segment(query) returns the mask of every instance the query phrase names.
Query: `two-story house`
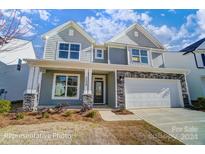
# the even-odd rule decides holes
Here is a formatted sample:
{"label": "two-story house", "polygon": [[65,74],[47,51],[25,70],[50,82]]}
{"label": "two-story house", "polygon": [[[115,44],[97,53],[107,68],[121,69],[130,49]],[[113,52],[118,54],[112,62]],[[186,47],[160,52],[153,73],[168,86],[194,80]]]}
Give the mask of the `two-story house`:
{"label": "two-story house", "polygon": [[181,68],[188,69],[190,70],[188,74],[187,75],[188,88],[189,90],[191,100],[193,101],[197,100],[198,97],[205,97],[205,38],[202,39],[186,47],[178,52],[166,52],[166,54],[164,56],[165,62],[166,60],[165,66],[168,67]]}
{"label": "two-story house", "polygon": [[118,35],[103,44],[97,44],[95,40],[78,25],[74,21],[70,21],[53,29],[42,36],[45,41],[44,54],[42,59],[35,60],[33,59],[25,59],[30,67],[30,71],[27,88],[24,98],[24,109],[32,109],[41,106],[54,106],[61,103],[66,103],[72,106],[81,105],[83,96],[87,94],[92,94],[94,99],[94,106],[105,105],[114,108],[122,107],[127,108],[140,108],[163,107],[185,107],[189,105],[189,97],[186,80],[186,75],[187,71],[183,69],[165,68],[164,61],[164,54],[166,50],[160,42],[150,34],[144,28],[137,24],[132,25]]}
{"label": "two-story house", "polygon": [[32,42],[20,39],[12,39],[7,43],[0,47],[0,99],[6,99],[12,101],[16,101],[23,100],[23,94],[27,86],[27,82],[29,74],[29,69],[28,64],[26,64],[23,60],[23,59],[28,58],[36,59],[35,51],[34,51],[33,47]]}

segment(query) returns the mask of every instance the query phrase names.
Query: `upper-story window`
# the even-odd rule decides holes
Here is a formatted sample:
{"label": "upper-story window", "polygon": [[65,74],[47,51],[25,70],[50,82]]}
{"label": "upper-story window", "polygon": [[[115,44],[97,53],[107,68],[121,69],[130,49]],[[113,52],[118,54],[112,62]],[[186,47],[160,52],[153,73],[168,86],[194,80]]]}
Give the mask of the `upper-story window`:
{"label": "upper-story window", "polygon": [[148,55],[147,50],[132,49],[132,54],[131,52],[132,56],[131,54],[132,58],[132,61],[135,62],[146,64],[148,64]]}
{"label": "upper-story window", "polygon": [[79,60],[80,48],[80,44],[70,43],[59,43],[58,58],[62,59],[66,59]]}
{"label": "upper-story window", "polygon": [[205,68],[205,54],[201,54],[203,65]]}
{"label": "upper-story window", "polygon": [[95,59],[104,59],[104,50],[102,49],[95,49]]}

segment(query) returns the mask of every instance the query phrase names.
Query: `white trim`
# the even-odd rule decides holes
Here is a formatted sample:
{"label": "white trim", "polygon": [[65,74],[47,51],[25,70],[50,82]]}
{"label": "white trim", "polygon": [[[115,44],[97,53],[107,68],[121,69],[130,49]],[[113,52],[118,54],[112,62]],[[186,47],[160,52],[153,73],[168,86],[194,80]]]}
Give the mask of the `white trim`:
{"label": "white trim", "polygon": [[[81,59],[81,54],[82,50],[81,47],[81,43],[72,42],[68,42],[58,41],[57,49],[56,56],[57,61],[58,60],[73,61],[80,61]],[[68,57],[69,58],[59,58],[59,47],[60,43],[69,44]],[[79,59],[71,59],[70,56],[70,50],[71,44],[75,44],[80,46],[79,55]]]}
{"label": "white trim", "polygon": [[32,86],[34,75],[34,66],[29,66],[29,72],[27,84],[27,90],[30,89],[32,90]]}
{"label": "white trim", "polygon": [[85,32],[83,28],[78,25],[78,24],[73,21],[69,21],[65,23],[59,26],[58,26],[55,28],[49,31],[42,35],[43,40],[44,39],[48,38],[53,35],[65,29],[66,28],[68,28],[72,26],[74,28],[80,33],[87,39],[91,42],[94,43],[95,43],[95,40],[86,32]]}
{"label": "white trim", "polygon": [[129,66],[130,62],[130,54],[128,44],[127,46],[127,63]]}
{"label": "white trim", "polygon": [[85,69],[84,72],[84,94],[87,94],[88,92],[88,82],[87,84],[88,78],[88,69]]}
{"label": "white trim", "polygon": [[[52,93],[52,99],[59,100],[71,99],[72,100],[79,99],[79,94],[80,96],[79,92],[80,94],[80,74],[65,73],[54,73],[53,78]],[[55,94],[55,90],[56,76],[59,75],[66,76],[66,87],[67,87],[67,76],[76,76],[78,77],[77,86],[77,96],[75,97],[66,97],[68,96],[62,97],[56,97]],[[67,88],[66,88],[65,93],[66,96],[67,94]]]}
{"label": "white trim", "polygon": [[160,68],[148,67],[128,65],[114,64],[98,63],[94,63],[79,61],[68,61],[54,60],[36,59],[24,59],[28,64],[32,66],[36,66],[44,68],[57,69],[62,69],[66,70],[73,69],[90,69],[90,68],[99,70],[110,71],[119,70],[124,71],[122,70],[129,71],[140,71],[149,72],[168,73],[189,73],[189,70],[187,69],[175,68]]}
{"label": "white trim", "polygon": [[[104,50],[101,48],[95,48],[95,59],[104,59]],[[98,49],[99,51],[100,49],[102,53],[102,57],[98,57],[97,54]]]}
{"label": "white trim", "polygon": [[150,59],[150,64],[153,68],[154,67],[153,60],[152,52],[153,54],[152,50],[150,53],[149,51],[150,56],[149,61]]}
{"label": "white trim", "polygon": [[91,62],[95,61],[94,60],[94,55],[93,57],[94,53],[94,48],[92,43],[91,48]]}
{"label": "white trim", "polygon": [[[186,74],[184,72],[185,81],[187,92],[189,101],[189,105],[192,105],[190,94],[188,85],[187,78]],[[181,85],[181,84],[180,83],[180,85]]]}
{"label": "white trim", "polygon": [[92,69],[88,69],[88,94],[92,94]]}
{"label": "white trim", "polygon": [[115,70],[115,108],[117,108],[118,107],[117,102],[117,70]]}
{"label": "white trim", "polygon": [[41,69],[39,72],[38,85],[38,93],[39,95],[37,103],[39,104],[40,99],[41,87],[42,79],[42,75],[43,73]]}
{"label": "white trim", "polygon": [[112,42],[113,43],[109,43],[109,47],[112,48],[126,49],[126,44],[116,44]]}
{"label": "white trim", "polygon": [[110,64],[110,54],[109,56],[110,52],[110,46],[108,44],[107,54],[108,64]]}
{"label": "white trim", "polygon": [[43,59],[45,59],[45,56],[47,44],[47,39],[45,39],[45,41],[43,53]]}
{"label": "white trim", "polygon": [[96,78],[101,78],[104,80],[96,80],[99,81],[103,81],[103,88],[104,86],[103,91],[103,103],[95,103],[94,101],[94,104],[106,104],[106,76],[104,75],[93,75],[92,78],[93,78],[92,82],[92,86],[93,96],[94,94],[94,81],[96,81],[95,77]]}

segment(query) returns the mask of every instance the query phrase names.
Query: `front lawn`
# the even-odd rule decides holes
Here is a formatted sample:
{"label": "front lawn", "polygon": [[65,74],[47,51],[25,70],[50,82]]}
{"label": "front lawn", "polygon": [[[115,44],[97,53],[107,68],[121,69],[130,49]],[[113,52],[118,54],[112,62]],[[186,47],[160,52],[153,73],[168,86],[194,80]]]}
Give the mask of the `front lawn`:
{"label": "front lawn", "polygon": [[174,139],[158,129],[150,125],[144,121],[126,121],[106,122],[102,120],[98,112],[92,113],[87,113],[81,114],[79,111],[69,110],[62,113],[56,113],[52,114],[46,112],[46,116],[38,113],[24,113],[18,120],[15,113],[0,114],[0,144],[183,144],[178,141]]}

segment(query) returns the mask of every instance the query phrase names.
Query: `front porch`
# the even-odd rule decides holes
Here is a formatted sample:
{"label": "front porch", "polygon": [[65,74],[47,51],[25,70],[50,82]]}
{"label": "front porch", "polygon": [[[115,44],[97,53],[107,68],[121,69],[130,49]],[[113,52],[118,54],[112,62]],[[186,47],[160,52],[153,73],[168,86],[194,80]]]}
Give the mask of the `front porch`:
{"label": "front porch", "polygon": [[115,72],[111,71],[91,69],[75,68],[53,68],[41,67],[31,66],[26,94],[32,94],[37,96],[36,103],[34,99],[34,105],[33,103],[34,108],[45,107],[52,107],[56,106],[60,104],[67,105],[72,108],[80,108],[82,104],[83,100],[83,95],[92,94],[94,103],[94,108],[116,108],[115,89]]}

